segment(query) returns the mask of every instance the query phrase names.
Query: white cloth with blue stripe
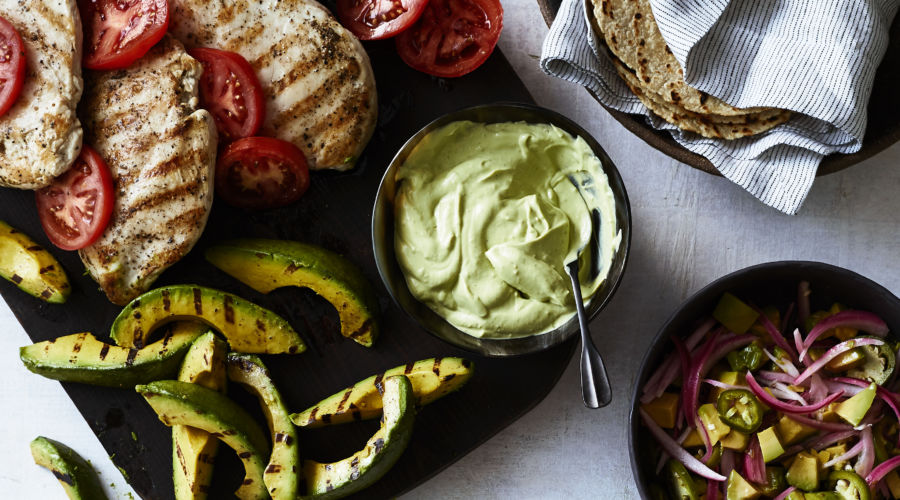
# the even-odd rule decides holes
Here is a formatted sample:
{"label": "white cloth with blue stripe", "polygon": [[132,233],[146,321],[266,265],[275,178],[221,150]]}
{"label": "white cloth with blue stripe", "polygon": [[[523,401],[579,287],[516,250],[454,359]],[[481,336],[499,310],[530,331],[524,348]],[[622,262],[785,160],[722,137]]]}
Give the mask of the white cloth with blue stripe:
{"label": "white cloth with blue stripe", "polygon": [[541,67],[546,73],[588,87],[608,106],[627,113],[644,114],[654,128],[668,130],[679,144],[709,159],[725,177],[743,187],[762,202],[788,214],[795,214],[808,194],[822,158],[831,153],[853,153],[861,148],[867,117],[867,106],[876,71],[888,44],[888,33],[900,0],[649,0],[661,33],[684,70],[685,82],[738,108],[760,106],[790,109],[796,113],[788,122],[761,134],[736,140],[709,139],[683,131],[649,112],[619,77],[604,49],[595,47],[584,14],[584,0],[564,0],[542,48]]}

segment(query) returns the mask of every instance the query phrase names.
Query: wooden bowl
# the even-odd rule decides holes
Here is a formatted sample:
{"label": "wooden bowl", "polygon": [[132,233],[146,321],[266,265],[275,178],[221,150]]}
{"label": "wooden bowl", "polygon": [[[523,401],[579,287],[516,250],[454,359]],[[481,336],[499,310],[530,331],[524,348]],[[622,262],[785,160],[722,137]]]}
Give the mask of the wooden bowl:
{"label": "wooden bowl", "polygon": [[[867,125],[862,147],[858,152],[851,154],[832,154],[823,159],[817,172],[818,176],[827,175],[847,168],[871,157],[885,149],[900,139],[900,93],[896,90],[900,84],[900,16],[896,17],[891,27],[889,45],[876,74],[872,93],[869,104]],[[690,151],[676,142],[667,131],[654,130],[645,120],[643,116],[624,113],[604,105],[592,91],[588,90],[595,99],[622,125],[649,145],[671,157],[690,166],[715,175],[721,175],[706,158]],[[548,26],[552,23],[560,6],[561,0],[537,0],[543,17]]]}

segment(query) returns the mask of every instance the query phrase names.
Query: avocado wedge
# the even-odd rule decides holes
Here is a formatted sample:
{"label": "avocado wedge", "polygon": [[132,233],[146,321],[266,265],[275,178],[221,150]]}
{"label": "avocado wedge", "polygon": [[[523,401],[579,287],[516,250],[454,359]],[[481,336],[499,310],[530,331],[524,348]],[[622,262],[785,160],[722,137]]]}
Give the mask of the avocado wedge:
{"label": "avocado wedge", "polygon": [[459,389],[467,382],[474,372],[474,364],[466,359],[454,357],[445,358],[431,358],[395,367],[380,374],[369,377],[348,388],[340,391],[302,412],[292,414],[291,419],[295,425],[308,428],[315,428],[329,425],[376,418],[382,414],[382,398],[378,391],[385,378],[396,375],[405,375],[411,382],[417,407],[423,406]]}
{"label": "avocado wedge", "polygon": [[266,293],[284,286],[308,287],[328,301],[336,308],[340,318],[341,334],[366,347],[371,347],[379,332],[377,299],[371,285],[356,266],[344,257],[320,247],[293,241],[253,239],[243,239],[224,242],[208,249],[204,255],[210,263],[259,292]]}
{"label": "avocado wedge", "polygon": [[76,500],[96,500],[107,499],[95,471],[86,461],[73,450],[67,446],[54,440],[39,436],[31,442],[30,447],[35,463],[50,470],[63,487],[69,499]]}
{"label": "avocado wedge", "polygon": [[14,283],[22,290],[35,297],[50,303],[65,303],[72,288],[62,267],[55,257],[25,234],[0,221],[0,276]]}
{"label": "avocado wedge", "polygon": [[227,339],[232,350],[240,352],[277,354],[282,353],[296,354],[305,351],[305,344],[285,319],[270,311],[237,296],[221,291],[195,285],[173,285],[155,289],[145,293],[135,299],[122,310],[112,325],[111,336],[118,346],[141,348],[148,337],[156,328],[170,321],[188,319],[204,322],[223,334]]}
{"label": "avocado wedge", "polygon": [[349,457],[337,462],[325,464],[309,460],[303,461],[303,472],[305,480],[305,491],[308,498],[320,500],[341,498],[366,488],[382,477],[398,460],[407,446],[412,433],[415,413],[413,390],[410,382],[404,375],[387,377],[383,383],[383,403],[384,412],[381,427],[368,441],[363,449]]}
{"label": "avocado wedge", "polygon": [[224,395],[196,384],[172,380],[162,380],[143,385],[139,385],[134,389],[145,398],[164,424],[169,425],[184,425],[201,429],[215,436],[232,448],[243,462],[245,470],[245,477],[240,487],[234,494],[241,499],[269,499],[268,493],[263,481],[263,476],[266,465],[265,458],[268,448],[264,432],[248,413]]}
{"label": "avocado wedge", "polygon": [[87,332],[69,335],[20,348],[20,358],[28,370],[48,378],[63,381],[115,387],[132,387],[137,384],[173,376],[177,372],[179,365],[195,339],[209,328],[204,325],[192,322],[178,322],[170,325],[165,331],[161,339],[141,349],[133,349],[106,344]]}
{"label": "avocado wedge", "polygon": [[[201,500],[206,498],[212,479],[213,465],[218,449],[218,439],[206,431],[182,425],[172,425],[173,460],[173,479],[175,500]],[[197,384],[212,390],[224,392],[226,385],[225,360],[227,346],[210,331],[196,339],[185,356],[178,377],[179,381]]]}
{"label": "avocado wedge", "polygon": [[294,500],[297,496],[300,464],[297,432],[289,418],[287,410],[277,389],[267,369],[258,356],[246,354],[229,353],[227,359],[227,376],[232,381],[242,384],[259,398],[267,420],[273,442],[271,457],[265,471],[264,482],[273,500]]}

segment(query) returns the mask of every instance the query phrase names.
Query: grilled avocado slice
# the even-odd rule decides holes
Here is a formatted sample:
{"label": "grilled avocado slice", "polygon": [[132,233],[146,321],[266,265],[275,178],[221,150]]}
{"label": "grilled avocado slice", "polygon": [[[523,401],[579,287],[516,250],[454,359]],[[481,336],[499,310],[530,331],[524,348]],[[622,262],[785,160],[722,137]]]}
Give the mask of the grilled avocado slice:
{"label": "grilled avocado slice", "polygon": [[234,494],[241,499],[269,499],[268,493],[263,481],[268,445],[263,431],[248,413],[235,403],[220,393],[197,384],[171,380],[162,380],[143,385],[136,386],[135,390],[145,398],[164,424],[169,425],[185,425],[203,430],[215,436],[232,448],[243,462],[245,470],[245,477],[240,487]]}
{"label": "grilled avocado slice", "polygon": [[244,385],[259,398],[267,420],[273,444],[271,456],[263,478],[273,500],[292,500],[297,499],[300,464],[297,432],[289,417],[281,396],[263,362],[256,355],[231,353],[227,356],[227,375],[230,380]]}
{"label": "grilled avocado slice", "polygon": [[[172,425],[173,460],[173,481],[176,500],[200,500],[205,499],[212,480],[213,464],[218,448],[218,439],[203,430],[182,425]],[[210,331],[195,340],[185,356],[178,375],[179,381],[197,384],[212,390],[224,393],[226,386],[225,359],[228,347]]]}
{"label": "grilled avocado slice", "polygon": [[303,461],[303,473],[305,480],[305,491],[308,498],[323,500],[341,498],[366,488],[382,477],[398,460],[407,446],[412,433],[415,413],[413,389],[409,379],[402,375],[387,377],[383,383],[383,403],[384,412],[381,427],[368,441],[363,449],[349,457],[337,462],[325,464],[309,460]]}
{"label": "grilled avocado slice", "polygon": [[336,308],[340,318],[341,334],[367,347],[371,347],[379,332],[377,298],[371,285],[357,267],[344,257],[320,247],[293,241],[253,239],[243,239],[225,242],[208,249],[205,254],[206,259],[215,266],[259,292],[266,293],[284,286],[308,287],[328,301]]}
{"label": "grilled avocado slice", "polygon": [[302,353],[306,347],[302,340],[285,319],[270,311],[237,296],[221,291],[195,285],[172,285],[151,290],[136,298],[123,309],[112,325],[111,338],[119,345],[125,347],[142,347],[147,338],[156,328],[168,322],[181,319],[202,321],[223,334],[227,339],[232,350],[240,352],[275,354],[282,353]]}
{"label": "grilled avocado slice", "polygon": [[68,497],[73,500],[103,500],[107,499],[95,471],[85,460],[69,447],[57,441],[40,436],[31,441],[30,447],[35,463],[50,470],[63,487]]}
{"label": "grilled avocado slice", "polygon": [[62,267],[55,257],[25,234],[0,221],[0,276],[16,284],[19,288],[33,296],[50,303],[64,303],[70,294],[71,287]]}
{"label": "grilled avocado slice", "polygon": [[426,359],[393,368],[365,379],[323,400],[302,412],[291,414],[291,420],[300,427],[313,428],[375,418],[382,414],[382,398],[379,392],[379,387],[387,377],[404,374],[411,382],[415,400],[417,406],[423,406],[459,389],[469,380],[474,372],[474,364],[466,359],[454,357]]}
{"label": "grilled avocado slice", "polygon": [[137,384],[173,376],[178,370],[179,365],[195,339],[209,328],[204,325],[191,322],[180,322],[169,325],[160,340],[140,349],[134,349],[106,344],[87,332],[74,334],[20,348],[20,358],[29,370],[45,377],[62,381],[114,387],[132,387]]}

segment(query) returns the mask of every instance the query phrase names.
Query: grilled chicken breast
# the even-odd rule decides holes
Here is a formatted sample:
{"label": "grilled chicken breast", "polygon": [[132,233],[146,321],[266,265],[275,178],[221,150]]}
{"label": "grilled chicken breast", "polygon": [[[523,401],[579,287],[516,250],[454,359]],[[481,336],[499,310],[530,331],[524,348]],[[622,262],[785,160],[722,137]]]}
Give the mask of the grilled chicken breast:
{"label": "grilled chicken breast", "polygon": [[261,134],[275,137],[294,143],[305,153],[310,168],[345,170],[352,167],[371,136],[376,122],[377,102],[374,79],[368,56],[355,36],[340,25],[326,9],[313,0],[170,0],[172,12],[170,32],[189,48],[201,46],[237,52],[247,59],[256,72],[264,91],[266,102],[266,115]]}
{"label": "grilled chicken breast", "polygon": [[129,69],[117,71],[85,72],[85,94],[79,109],[86,131],[86,139],[108,163],[113,175],[117,196],[111,222],[97,243],[79,251],[87,269],[113,303],[124,304],[148,289],[161,272],[179,260],[192,248],[204,229],[212,203],[213,179],[217,140],[214,121],[207,111],[198,109],[198,81],[202,72],[201,64],[189,56],[178,41],[168,35]]}
{"label": "grilled chicken breast", "polygon": [[82,93],[81,61],[82,57],[82,29],[75,0],[0,0],[0,14],[16,28],[23,40],[26,57],[26,77],[19,99],[0,120],[0,186],[27,189],[37,189],[45,186],[70,167],[80,151],[82,143],[82,129],[76,114],[76,108]]}

